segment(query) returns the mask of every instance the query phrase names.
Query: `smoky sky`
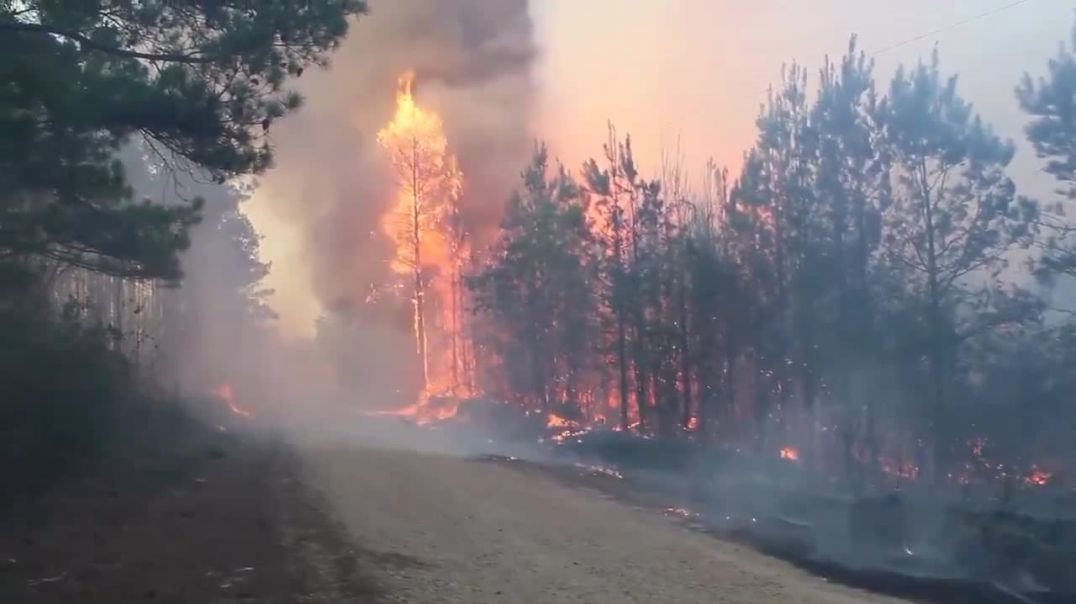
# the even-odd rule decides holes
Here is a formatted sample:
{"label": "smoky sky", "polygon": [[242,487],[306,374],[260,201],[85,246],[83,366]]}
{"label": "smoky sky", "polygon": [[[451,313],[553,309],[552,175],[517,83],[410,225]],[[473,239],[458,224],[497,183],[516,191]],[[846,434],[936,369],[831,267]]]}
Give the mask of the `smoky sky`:
{"label": "smoky sky", "polygon": [[359,21],[328,71],[308,70],[299,83],[310,103],[274,128],[280,161],[249,208],[265,238],[265,253],[276,263],[269,283],[279,291],[273,302],[291,328],[312,323],[313,305],[355,296],[384,272],[385,244],[372,217],[390,197],[373,137],[391,115],[396,75],[408,68],[419,73],[418,100],[442,112],[452,145],[464,162],[471,219],[492,225],[536,138],[549,142],[552,153],[575,171],[585,158],[601,155],[609,119],[632,137],[643,174],[654,177],[664,154],[683,156],[689,183],[697,187],[707,159],[712,157],[736,175],[743,153],[757,137],[754,122],[769,85],[777,80],[783,63],[798,61],[814,77],[826,57],[843,54],[851,34],[859,34],[860,47],[876,57],[878,86],[883,93],[898,65],[911,65],[939,49],[945,73],[960,73],[960,91],[1002,136],[1016,140],[1018,152],[1011,171],[1022,191],[1046,197],[1055,185],[1040,176],[1041,166],[1021,139],[1026,118],[1019,110],[1012,91],[1025,71],[1041,75],[1076,18],[1069,0],[1036,0],[1008,8],[1011,0],[892,1],[696,0],[543,0],[536,2],[501,0],[373,0],[371,14]]}
{"label": "smoky sky", "polygon": [[416,75],[415,93],[419,103],[441,114],[450,145],[466,178],[462,205],[469,227],[479,240],[497,226],[501,208],[532,148],[533,72],[536,48],[527,0],[373,0],[369,14],[354,24],[344,44],[333,56],[329,70],[309,70],[297,83],[308,102],[300,111],[275,125],[272,134],[277,150],[276,166],[260,180],[252,214],[270,252],[278,239],[290,242],[286,262],[274,264],[275,280],[306,281],[321,309],[352,307],[366,299],[372,287],[387,279],[391,253],[379,219],[394,200],[394,182],[375,136],[392,117],[398,76],[411,69]]}
{"label": "smoky sky", "polygon": [[[543,57],[539,75],[544,87],[540,131],[570,167],[601,151],[606,120],[614,120],[620,132],[631,132],[643,174],[652,175],[663,153],[681,146],[691,175],[699,177],[709,156],[737,173],[743,153],[756,139],[755,119],[769,87],[779,79],[782,64],[796,62],[807,70],[813,83],[827,55],[834,59],[845,52],[850,34],[857,34],[860,48],[875,58],[879,92],[885,92],[897,67],[928,59],[937,47],[945,74],[959,73],[959,91],[1002,136],[1020,141],[1026,119],[1019,111],[1013,90],[1024,73],[1041,74],[1063,41],[1067,41],[1076,15],[1069,0],[1032,0],[1016,6],[1011,0],[729,0],[718,2],[711,0],[545,0],[533,4]],[[1014,175],[1023,188],[1034,185],[1035,157],[1023,147],[1018,153]],[[1048,183],[1035,192],[1049,193]]]}

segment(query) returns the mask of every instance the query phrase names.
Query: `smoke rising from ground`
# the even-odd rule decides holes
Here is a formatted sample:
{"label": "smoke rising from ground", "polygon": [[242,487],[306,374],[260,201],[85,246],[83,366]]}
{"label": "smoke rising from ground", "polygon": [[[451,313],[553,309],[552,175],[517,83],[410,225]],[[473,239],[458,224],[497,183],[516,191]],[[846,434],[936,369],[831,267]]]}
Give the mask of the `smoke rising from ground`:
{"label": "smoke rising from ground", "polygon": [[[369,16],[355,24],[342,48],[333,56],[330,70],[306,73],[298,86],[310,102],[301,111],[280,123],[273,133],[278,152],[276,167],[262,179],[250,211],[258,229],[269,236],[265,242],[269,257],[277,260],[269,285],[308,281],[320,311],[355,310],[388,275],[391,251],[379,220],[394,200],[394,181],[374,137],[392,117],[397,78],[408,69],[415,71],[417,101],[442,115],[451,150],[459,159],[465,180],[463,207],[468,226],[476,236],[496,226],[502,205],[531,149],[532,69],[536,49],[527,0],[374,0]],[[292,240],[287,251],[274,253],[275,239]],[[400,338],[406,338],[407,322],[400,322]],[[309,309],[300,320],[313,322]],[[288,325],[307,331],[311,325]]]}

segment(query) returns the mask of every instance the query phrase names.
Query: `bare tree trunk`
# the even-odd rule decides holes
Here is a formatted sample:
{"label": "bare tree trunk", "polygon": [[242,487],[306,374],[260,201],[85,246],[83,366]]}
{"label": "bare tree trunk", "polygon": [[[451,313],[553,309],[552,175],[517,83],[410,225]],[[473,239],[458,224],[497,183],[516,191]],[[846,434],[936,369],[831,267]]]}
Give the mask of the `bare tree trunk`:
{"label": "bare tree trunk", "polygon": [[424,301],[425,295],[422,277],[422,269],[421,246],[422,241],[421,206],[419,183],[419,157],[417,140],[412,140],[411,185],[412,200],[411,209],[411,238],[413,257],[414,296],[415,318],[415,333],[422,371],[422,390],[427,391],[429,384],[429,373],[427,341],[424,313]]}
{"label": "bare tree trunk", "polygon": [[452,373],[452,387],[453,393],[458,393],[460,388],[460,365],[459,342],[459,306],[458,302],[459,292],[458,276],[459,272],[457,261],[454,259],[452,270],[451,281],[450,338]]}
{"label": "bare tree trunk", "polygon": [[[619,166],[616,135],[613,126],[609,123],[609,135],[606,147],[606,153],[609,164],[609,193],[613,207],[611,224],[613,241],[614,268],[611,285],[612,289],[611,296],[616,322],[618,381],[618,389],[620,408],[620,425],[622,430],[628,430],[630,426],[630,403],[628,376],[627,322],[624,307],[623,293],[620,288],[624,273],[624,257],[623,216],[621,211],[618,178]],[[643,413],[640,409],[640,420]]]}
{"label": "bare tree trunk", "polygon": [[635,387],[636,401],[639,417],[640,431],[644,431],[648,428],[654,428],[650,425],[648,391],[650,383],[650,377],[647,370],[646,353],[641,331],[638,327],[642,322],[637,316],[637,327],[633,340]]}
{"label": "bare tree trunk", "polygon": [[628,383],[628,368],[626,340],[626,325],[622,311],[617,308],[617,357],[619,378],[618,383],[618,389],[620,406],[621,424],[622,430],[627,430],[630,426]]}
{"label": "bare tree trunk", "polygon": [[682,427],[686,430],[690,429],[694,410],[693,383],[693,373],[688,320],[689,322],[688,295],[688,271],[684,268],[687,257],[679,259],[681,267],[678,291],[678,307],[680,371],[683,404],[681,422]]}

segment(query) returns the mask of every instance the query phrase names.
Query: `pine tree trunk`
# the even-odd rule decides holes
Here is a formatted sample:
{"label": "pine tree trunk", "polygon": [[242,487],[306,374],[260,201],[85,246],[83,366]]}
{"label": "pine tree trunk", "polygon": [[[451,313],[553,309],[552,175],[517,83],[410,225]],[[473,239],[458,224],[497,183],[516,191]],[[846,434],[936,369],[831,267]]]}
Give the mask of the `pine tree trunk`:
{"label": "pine tree trunk", "polygon": [[460,391],[460,356],[458,347],[459,343],[458,333],[459,329],[459,301],[458,266],[455,259],[453,262],[451,280],[451,284],[450,332],[452,391],[454,395]]}
{"label": "pine tree trunk", "polygon": [[686,271],[681,271],[681,277],[679,287],[679,341],[680,375],[683,405],[682,410],[681,425],[684,430],[688,430],[691,425],[694,404],[693,395],[693,381],[692,362],[689,337],[687,293],[687,280]]}
{"label": "pine tree trunk", "polygon": [[929,305],[928,309],[929,341],[929,357],[930,376],[934,398],[932,408],[933,463],[934,480],[939,480],[944,475],[945,445],[943,432],[945,397],[944,387],[945,381],[945,355],[943,339],[943,322],[941,314],[941,305],[933,206],[930,187],[928,183],[926,160],[920,160],[920,185],[923,204],[923,213],[926,231]]}
{"label": "pine tree trunk", "polygon": [[422,389],[425,393],[429,386],[429,371],[427,341],[424,311],[425,292],[422,277],[422,267],[421,248],[422,238],[420,186],[418,142],[412,140],[411,187],[412,198],[410,222],[413,263],[415,323],[415,333],[422,374]]}
{"label": "pine tree trunk", "polygon": [[621,429],[627,431],[630,426],[630,410],[629,396],[627,347],[626,342],[626,326],[623,314],[618,308],[616,312],[617,328],[617,342],[618,388],[620,407]]}

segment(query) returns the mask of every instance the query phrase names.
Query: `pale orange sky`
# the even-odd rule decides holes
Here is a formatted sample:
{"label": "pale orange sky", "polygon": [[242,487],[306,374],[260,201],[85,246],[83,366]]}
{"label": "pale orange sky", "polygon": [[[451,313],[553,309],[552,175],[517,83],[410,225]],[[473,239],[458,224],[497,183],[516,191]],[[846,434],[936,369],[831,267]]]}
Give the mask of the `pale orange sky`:
{"label": "pale orange sky", "polygon": [[[754,120],[767,86],[778,78],[782,62],[796,60],[815,72],[826,54],[836,57],[844,51],[850,33],[859,33],[861,47],[870,53],[927,33],[922,39],[878,54],[876,76],[883,91],[897,65],[928,56],[935,43],[940,48],[944,71],[961,73],[961,92],[1003,136],[1019,139],[1023,122],[1012,93],[1024,70],[1041,73],[1076,19],[1072,3],[1065,0],[1033,0],[961,26],[952,26],[981,13],[1013,4],[1007,0],[531,0],[542,54],[537,75],[539,99],[535,138],[546,140],[569,168],[576,170],[583,159],[600,153],[608,119],[633,136],[644,174],[655,174],[662,150],[674,152],[678,139],[688,173],[698,175],[709,156],[735,170],[754,137]],[[275,301],[285,331],[307,333],[320,310],[312,294],[297,239],[286,217],[275,216],[256,196],[247,209],[265,238],[263,251],[275,267],[268,284],[279,292]],[[1033,157],[1022,149],[1013,168],[1018,181],[1036,192],[1048,192]],[[376,27],[376,14],[363,26]],[[323,77],[347,77],[331,72]],[[290,141],[277,139],[282,148]]]}
{"label": "pale orange sky", "polygon": [[1076,15],[1073,4],[1064,0],[1031,0],[988,17],[956,27],[951,26],[980,14],[1012,4],[1014,0],[548,0],[536,0],[534,11],[544,52],[540,73],[543,95],[541,132],[571,167],[600,150],[607,120],[612,119],[620,131],[632,132],[644,164],[655,168],[663,146],[672,151],[679,139],[688,165],[697,170],[711,156],[736,171],[741,153],[754,141],[754,121],[768,85],[779,77],[782,62],[798,61],[814,73],[827,55],[841,56],[852,33],[859,34],[861,48],[870,53],[939,29],[946,30],[877,55],[876,77],[883,89],[899,63],[911,64],[938,44],[945,71],[961,73],[961,90],[1003,135],[1018,138],[1022,122],[1012,92],[1024,70],[1040,71],[1068,34]]}

